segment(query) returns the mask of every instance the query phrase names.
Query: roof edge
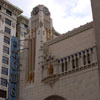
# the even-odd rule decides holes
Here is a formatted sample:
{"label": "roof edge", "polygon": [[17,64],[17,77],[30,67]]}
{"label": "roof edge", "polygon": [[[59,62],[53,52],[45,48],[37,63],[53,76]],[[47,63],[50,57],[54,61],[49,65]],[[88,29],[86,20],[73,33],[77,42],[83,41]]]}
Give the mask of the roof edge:
{"label": "roof edge", "polygon": [[18,15],[19,14],[23,13],[23,10],[22,10],[18,7],[14,5],[7,0],[3,0],[1,1],[7,4],[12,7],[18,11]]}
{"label": "roof edge", "polygon": [[59,36],[52,40],[50,40],[46,43],[49,45],[51,45],[58,42],[71,37],[80,33],[84,31],[93,27],[93,22],[93,21],[86,24],[72,30],[73,31],[68,31],[68,32],[64,34]]}

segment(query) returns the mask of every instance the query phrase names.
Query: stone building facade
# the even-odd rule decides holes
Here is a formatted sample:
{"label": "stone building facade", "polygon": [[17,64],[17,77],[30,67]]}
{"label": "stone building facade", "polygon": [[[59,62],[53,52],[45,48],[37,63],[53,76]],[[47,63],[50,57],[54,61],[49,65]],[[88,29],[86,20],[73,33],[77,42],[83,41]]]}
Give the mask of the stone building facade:
{"label": "stone building facade", "polygon": [[21,15],[22,12],[23,11],[6,0],[0,0],[0,100],[3,100],[8,99],[8,91],[9,75],[10,63],[9,65],[10,59],[10,54],[11,44],[10,44],[12,36],[15,36],[19,38],[19,44],[20,50],[18,50],[19,58],[20,56],[18,68],[19,74],[18,80],[17,95],[17,100],[100,100],[100,55],[99,57],[100,49],[100,41],[99,37],[100,30],[99,25],[100,27],[100,1],[98,0],[91,0],[92,5],[93,17],[93,21],[77,28],[62,35],[55,31],[55,30],[52,24],[52,20],[48,8],[43,5],[39,5],[34,8],[33,9],[31,13],[31,18],[29,19],[25,18],[27,17]]}
{"label": "stone building facade", "polygon": [[19,16],[22,12],[22,10],[18,8],[6,0],[0,0],[0,100],[3,100],[8,99],[8,89],[9,79],[10,59],[11,44],[11,40],[12,36],[16,36],[16,27],[18,14]]}
{"label": "stone building facade", "polygon": [[[27,34],[28,20],[27,18],[21,15],[21,14],[23,11],[19,8],[10,3],[8,0],[0,0],[0,100],[3,100],[8,99],[8,88],[10,73],[10,64],[11,48],[11,41],[12,37],[18,37],[20,41],[24,39],[24,35]],[[22,42],[20,42],[20,44],[19,44],[21,49],[22,49]],[[20,54],[21,51],[18,53]],[[20,33],[20,37],[19,35]],[[21,20],[22,19],[24,20]],[[19,65],[20,67],[20,64]]]}
{"label": "stone building facade", "polygon": [[20,79],[19,100],[100,100],[100,85],[99,64],[99,33],[100,29],[99,27],[100,21],[99,17],[100,18],[99,14],[100,6],[99,7],[100,1],[98,0],[91,0],[92,4],[94,18],[93,22],[88,23],[62,35],[61,35],[55,31],[52,25],[52,19],[50,18],[50,14],[49,10],[45,6],[41,5],[36,6],[31,13],[31,17],[29,21],[29,34],[25,37],[26,39],[25,43],[24,48],[28,48],[22,52],[23,54],[22,69],[20,72]]}

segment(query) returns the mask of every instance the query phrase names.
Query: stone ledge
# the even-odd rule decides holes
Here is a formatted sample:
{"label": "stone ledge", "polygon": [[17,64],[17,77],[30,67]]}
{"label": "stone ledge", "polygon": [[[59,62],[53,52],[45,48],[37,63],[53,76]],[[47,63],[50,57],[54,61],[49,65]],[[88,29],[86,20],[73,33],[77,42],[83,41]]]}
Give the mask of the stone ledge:
{"label": "stone ledge", "polygon": [[90,68],[95,67],[97,64],[97,62],[96,62],[89,64],[75,69],[61,73],[52,75],[53,76],[48,76],[42,79],[41,82],[46,83],[44,84],[49,84],[49,86],[52,82],[52,84],[56,82],[59,78],[65,76],[66,75],[75,74],[73,73],[77,72]]}
{"label": "stone ledge", "polygon": [[56,43],[68,38],[69,38],[75,35],[82,33],[82,32],[91,28],[93,28],[93,22],[89,22],[91,23],[88,23],[75,29],[64,34],[59,36],[56,38],[47,42],[47,43],[49,46]]}
{"label": "stone ledge", "polygon": [[20,8],[19,8],[11,3],[7,0],[1,0],[0,3],[0,4],[4,3],[9,6],[13,9],[17,11],[19,15],[20,14],[23,12]]}

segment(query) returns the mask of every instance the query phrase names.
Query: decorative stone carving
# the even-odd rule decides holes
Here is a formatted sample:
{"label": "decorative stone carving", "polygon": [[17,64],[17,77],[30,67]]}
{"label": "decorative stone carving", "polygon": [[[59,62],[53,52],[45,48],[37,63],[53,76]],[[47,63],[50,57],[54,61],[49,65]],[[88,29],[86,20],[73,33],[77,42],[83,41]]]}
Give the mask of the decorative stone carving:
{"label": "decorative stone carving", "polygon": [[50,85],[48,86],[53,87],[54,83],[58,80],[59,80],[59,76],[57,75],[51,75],[47,77],[42,80],[42,82],[45,82],[43,83]]}
{"label": "decorative stone carving", "polygon": [[40,27],[42,27],[43,26],[43,22],[40,22]]}

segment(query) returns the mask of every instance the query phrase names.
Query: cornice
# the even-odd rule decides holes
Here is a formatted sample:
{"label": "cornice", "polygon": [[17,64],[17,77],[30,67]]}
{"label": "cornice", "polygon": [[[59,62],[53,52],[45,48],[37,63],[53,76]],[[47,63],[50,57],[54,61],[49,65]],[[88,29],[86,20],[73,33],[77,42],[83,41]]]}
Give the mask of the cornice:
{"label": "cornice", "polygon": [[29,19],[25,16],[22,15],[18,16],[17,21],[18,19],[18,22],[24,23],[28,24],[29,23]]}
{"label": "cornice", "polygon": [[88,23],[84,25],[74,29],[73,30],[66,33],[55,38],[56,39],[50,40],[46,43],[49,45],[50,45],[54,44],[63,40],[71,37],[75,35],[79,34],[84,31],[89,30],[87,29],[93,28],[93,22],[89,22],[91,23]]}
{"label": "cornice", "polygon": [[15,13],[18,15],[20,15],[23,11],[19,8],[11,3],[7,0],[0,0],[0,3],[4,8],[8,8],[12,10],[14,14]]}

